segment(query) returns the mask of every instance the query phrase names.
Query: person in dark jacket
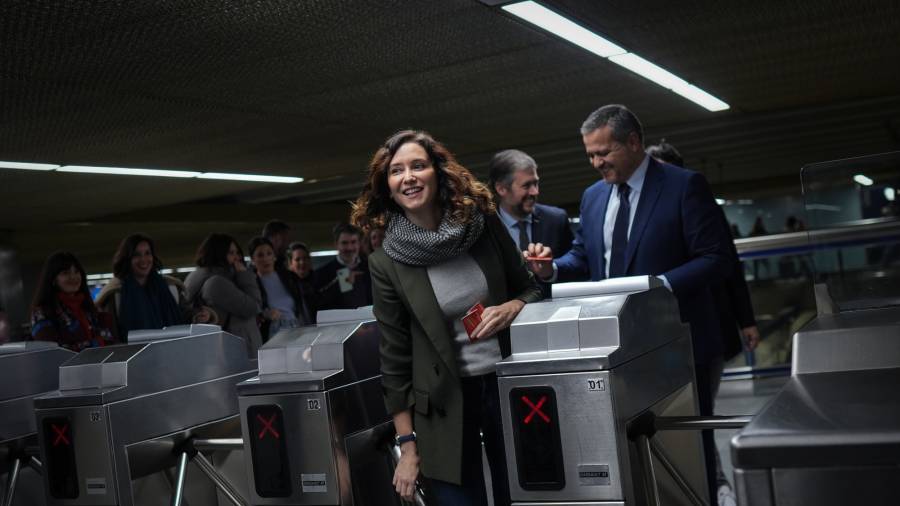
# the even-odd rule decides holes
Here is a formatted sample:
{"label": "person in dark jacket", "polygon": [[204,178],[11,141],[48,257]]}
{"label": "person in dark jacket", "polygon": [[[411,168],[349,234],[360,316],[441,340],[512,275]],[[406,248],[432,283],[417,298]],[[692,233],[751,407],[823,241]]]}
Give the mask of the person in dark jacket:
{"label": "person in dark jacket", "polygon": [[[456,161],[449,151],[425,132],[407,130],[392,136],[374,154],[365,186],[354,206],[352,221],[364,230],[385,226],[386,236],[381,248],[370,256],[375,314],[382,336],[380,345],[382,380],[386,408],[393,418],[401,455],[392,482],[403,499],[410,500],[419,471],[429,479],[438,504],[487,505],[481,454],[482,436],[490,467],[495,505],[510,504],[495,368],[495,364],[510,352],[508,327],[526,303],[541,300],[540,288],[525,267],[522,254],[509,238],[496,213],[489,190]],[[477,302],[484,306],[480,322],[469,332],[461,320]]]}
{"label": "person in dark jacket", "polygon": [[160,274],[162,263],[157,255],[153,239],[143,234],[132,234],[123,239],[113,257],[113,279],[102,288],[95,301],[98,307],[112,316],[119,340],[126,343],[128,331],[142,329],[158,329],[173,325],[195,322],[206,323],[211,317],[208,308],[199,308],[195,311],[185,296],[183,283],[177,278]]}
{"label": "person in dark jacket", "polygon": [[365,256],[361,255],[361,247],[362,233],[358,228],[346,223],[336,225],[333,231],[334,240],[338,255],[331,261],[315,271],[315,279],[318,296],[318,310],[339,309],[353,309],[372,304],[372,290],[368,262]]}
{"label": "person in dark jacket", "polygon": [[318,302],[316,298],[313,267],[311,253],[307,245],[302,242],[292,242],[288,248],[288,265],[290,270],[299,277],[299,285],[304,302],[308,310],[310,318],[309,323],[316,323],[315,317],[318,306]]}
{"label": "person in dark jacket", "polygon": [[92,347],[100,347],[117,343],[112,330],[109,315],[98,311],[91,298],[85,281],[86,277],[85,271],[75,255],[69,252],[55,252],[49,256],[45,263],[33,301],[31,313],[32,335],[36,340],[55,341],[61,346],[76,351]]}

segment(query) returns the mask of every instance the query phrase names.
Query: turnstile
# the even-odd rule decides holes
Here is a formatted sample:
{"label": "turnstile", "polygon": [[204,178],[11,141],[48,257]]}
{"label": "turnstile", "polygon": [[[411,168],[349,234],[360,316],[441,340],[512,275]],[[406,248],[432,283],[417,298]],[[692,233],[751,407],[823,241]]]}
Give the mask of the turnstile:
{"label": "turnstile", "polygon": [[[682,485],[705,495],[706,485],[701,440],[698,432],[661,432],[656,435],[656,459],[628,440],[629,423],[643,414],[689,416],[697,414],[691,341],[688,327],[681,323],[676,298],[653,277],[617,278],[600,282],[554,285],[552,301],[526,305],[511,327],[512,355],[499,363],[497,368],[512,504],[545,505],[643,505],[648,501],[643,479],[647,466],[671,465],[678,469]],[[689,499],[672,477],[661,467],[656,473],[661,504],[691,504]]]}
{"label": "turnstile", "polygon": [[864,309],[834,314],[821,314],[794,336],[792,377],[785,386],[731,442],[738,503],[743,506],[780,506],[813,504],[823,506],[862,504],[869,506],[896,505],[900,495],[900,307]]}
{"label": "turnstile", "polygon": [[0,462],[9,463],[6,473],[6,487],[0,499],[0,506],[12,506],[15,496],[21,497],[20,504],[42,504],[44,499],[43,488],[40,484],[39,476],[26,476],[24,472],[25,466],[39,471],[40,464],[32,454],[37,448],[37,442],[34,415],[34,398],[58,389],[58,367],[76,354],[52,342],[30,341],[0,345]]}
{"label": "turnstile", "polygon": [[[167,502],[172,491],[139,486],[139,479],[176,466],[176,455],[172,452],[180,442],[191,437],[234,437],[239,433],[235,384],[256,374],[256,362],[247,358],[244,340],[211,325],[189,325],[129,334],[129,344],[84,350],[59,368],[59,391],[36,399],[35,412],[42,457],[48,503],[55,505],[112,505],[159,504]],[[210,484],[210,491],[191,502],[197,504],[214,504],[217,498]]]}
{"label": "turnstile", "polygon": [[368,310],[366,320],[359,321],[359,312],[320,312],[317,325],[279,332],[259,350],[259,376],[238,384],[238,391],[251,502],[255,505],[385,505],[400,504],[392,486],[393,462],[383,443],[394,435],[393,426],[383,404],[379,366],[379,331]]}

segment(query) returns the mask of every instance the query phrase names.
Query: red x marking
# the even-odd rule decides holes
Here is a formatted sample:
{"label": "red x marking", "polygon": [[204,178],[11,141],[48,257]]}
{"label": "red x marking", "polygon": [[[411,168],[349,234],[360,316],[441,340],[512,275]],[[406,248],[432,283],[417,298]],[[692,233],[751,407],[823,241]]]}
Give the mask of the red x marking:
{"label": "red x marking", "polygon": [[547,396],[542,396],[536,404],[532,403],[528,397],[523,395],[521,399],[524,403],[528,405],[531,409],[530,413],[524,418],[524,423],[529,424],[533,418],[535,414],[541,417],[546,423],[550,423],[550,418],[544,413],[540,409],[545,403],[547,399]]}
{"label": "red x marking", "polygon": [[53,445],[54,447],[59,445],[62,442],[69,446],[70,442],[66,435],[68,428],[68,424],[66,424],[61,427],[51,423],[51,427],[55,434]]}
{"label": "red x marking", "polygon": [[255,415],[259,421],[263,426],[262,430],[258,433],[258,439],[262,440],[267,432],[271,432],[276,439],[280,439],[280,435],[273,426],[277,415],[277,413],[273,413],[267,420],[260,414]]}

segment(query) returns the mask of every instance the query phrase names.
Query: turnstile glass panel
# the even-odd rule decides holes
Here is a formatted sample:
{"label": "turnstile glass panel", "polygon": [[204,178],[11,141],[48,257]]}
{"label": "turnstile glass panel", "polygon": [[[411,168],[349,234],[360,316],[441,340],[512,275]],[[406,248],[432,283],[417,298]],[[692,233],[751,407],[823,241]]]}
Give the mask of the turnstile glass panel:
{"label": "turnstile glass panel", "polygon": [[513,435],[515,444],[519,484],[525,490],[562,490],[565,486],[565,479],[559,427],[559,420],[555,392],[551,386],[532,386],[511,389],[509,396],[512,417]]}
{"label": "turnstile glass panel", "polygon": [[79,490],[74,448],[74,440],[71,421],[68,417],[50,417],[43,420],[43,432],[47,462],[46,466],[51,497],[59,499],[76,499],[79,495]]}
{"label": "turnstile glass panel", "polygon": [[292,494],[291,477],[289,469],[282,410],[278,405],[257,405],[247,408],[247,418],[250,429],[249,434],[256,492],[261,497],[288,497]]}

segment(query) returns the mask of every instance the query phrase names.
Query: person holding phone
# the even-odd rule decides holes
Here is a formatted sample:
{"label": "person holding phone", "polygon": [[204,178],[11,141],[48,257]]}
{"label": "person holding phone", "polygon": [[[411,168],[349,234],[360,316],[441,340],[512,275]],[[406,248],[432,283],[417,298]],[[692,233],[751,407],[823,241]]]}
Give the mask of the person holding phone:
{"label": "person holding phone", "polygon": [[196,256],[197,269],[189,274],[185,281],[185,293],[195,306],[208,306],[216,315],[210,322],[222,326],[223,330],[244,338],[247,343],[249,355],[254,356],[261,345],[262,341],[256,318],[261,309],[261,295],[255,274],[247,269],[244,263],[243,254],[235,239],[227,234],[212,233],[199,246]]}
{"label": "person holding phone", "polygon": [[[382,336],[380,345],[383,394],[388,412],[392,414],[401,454],[392,483],[403,499],[411,500],[419,473],[430,479],[430,490],[440,505],[487,505],[482,462],[482,437],[488,458],[495,506],[510,504],[495,368],[495,364],[510,352],[508,327],[526,303],[541,300],[541,290],[525,266],[522,255],[498,219],[489,189],[458,163],[447,149],[425,132],[406,130],[391,136],[375,153],[369,165],[368,179],[352,211],[352,221],[364,231],[383,226],[387,232],[382,246],[369,257],[373,288],[374,311]],[[467,333],[463,320],[481,303],[480,321]]]}
{"label": "person holding phone", "polygon": [[368,263],[366,258],[360,254],[362,233],[358,228],[346,223],[341,223],[334,228],[333,233],[337,255],[334,259],[315,271],[315,278],[317,292],[319,296],[318,310],[334,309],[354,309],[372,304],[371,284]]}

